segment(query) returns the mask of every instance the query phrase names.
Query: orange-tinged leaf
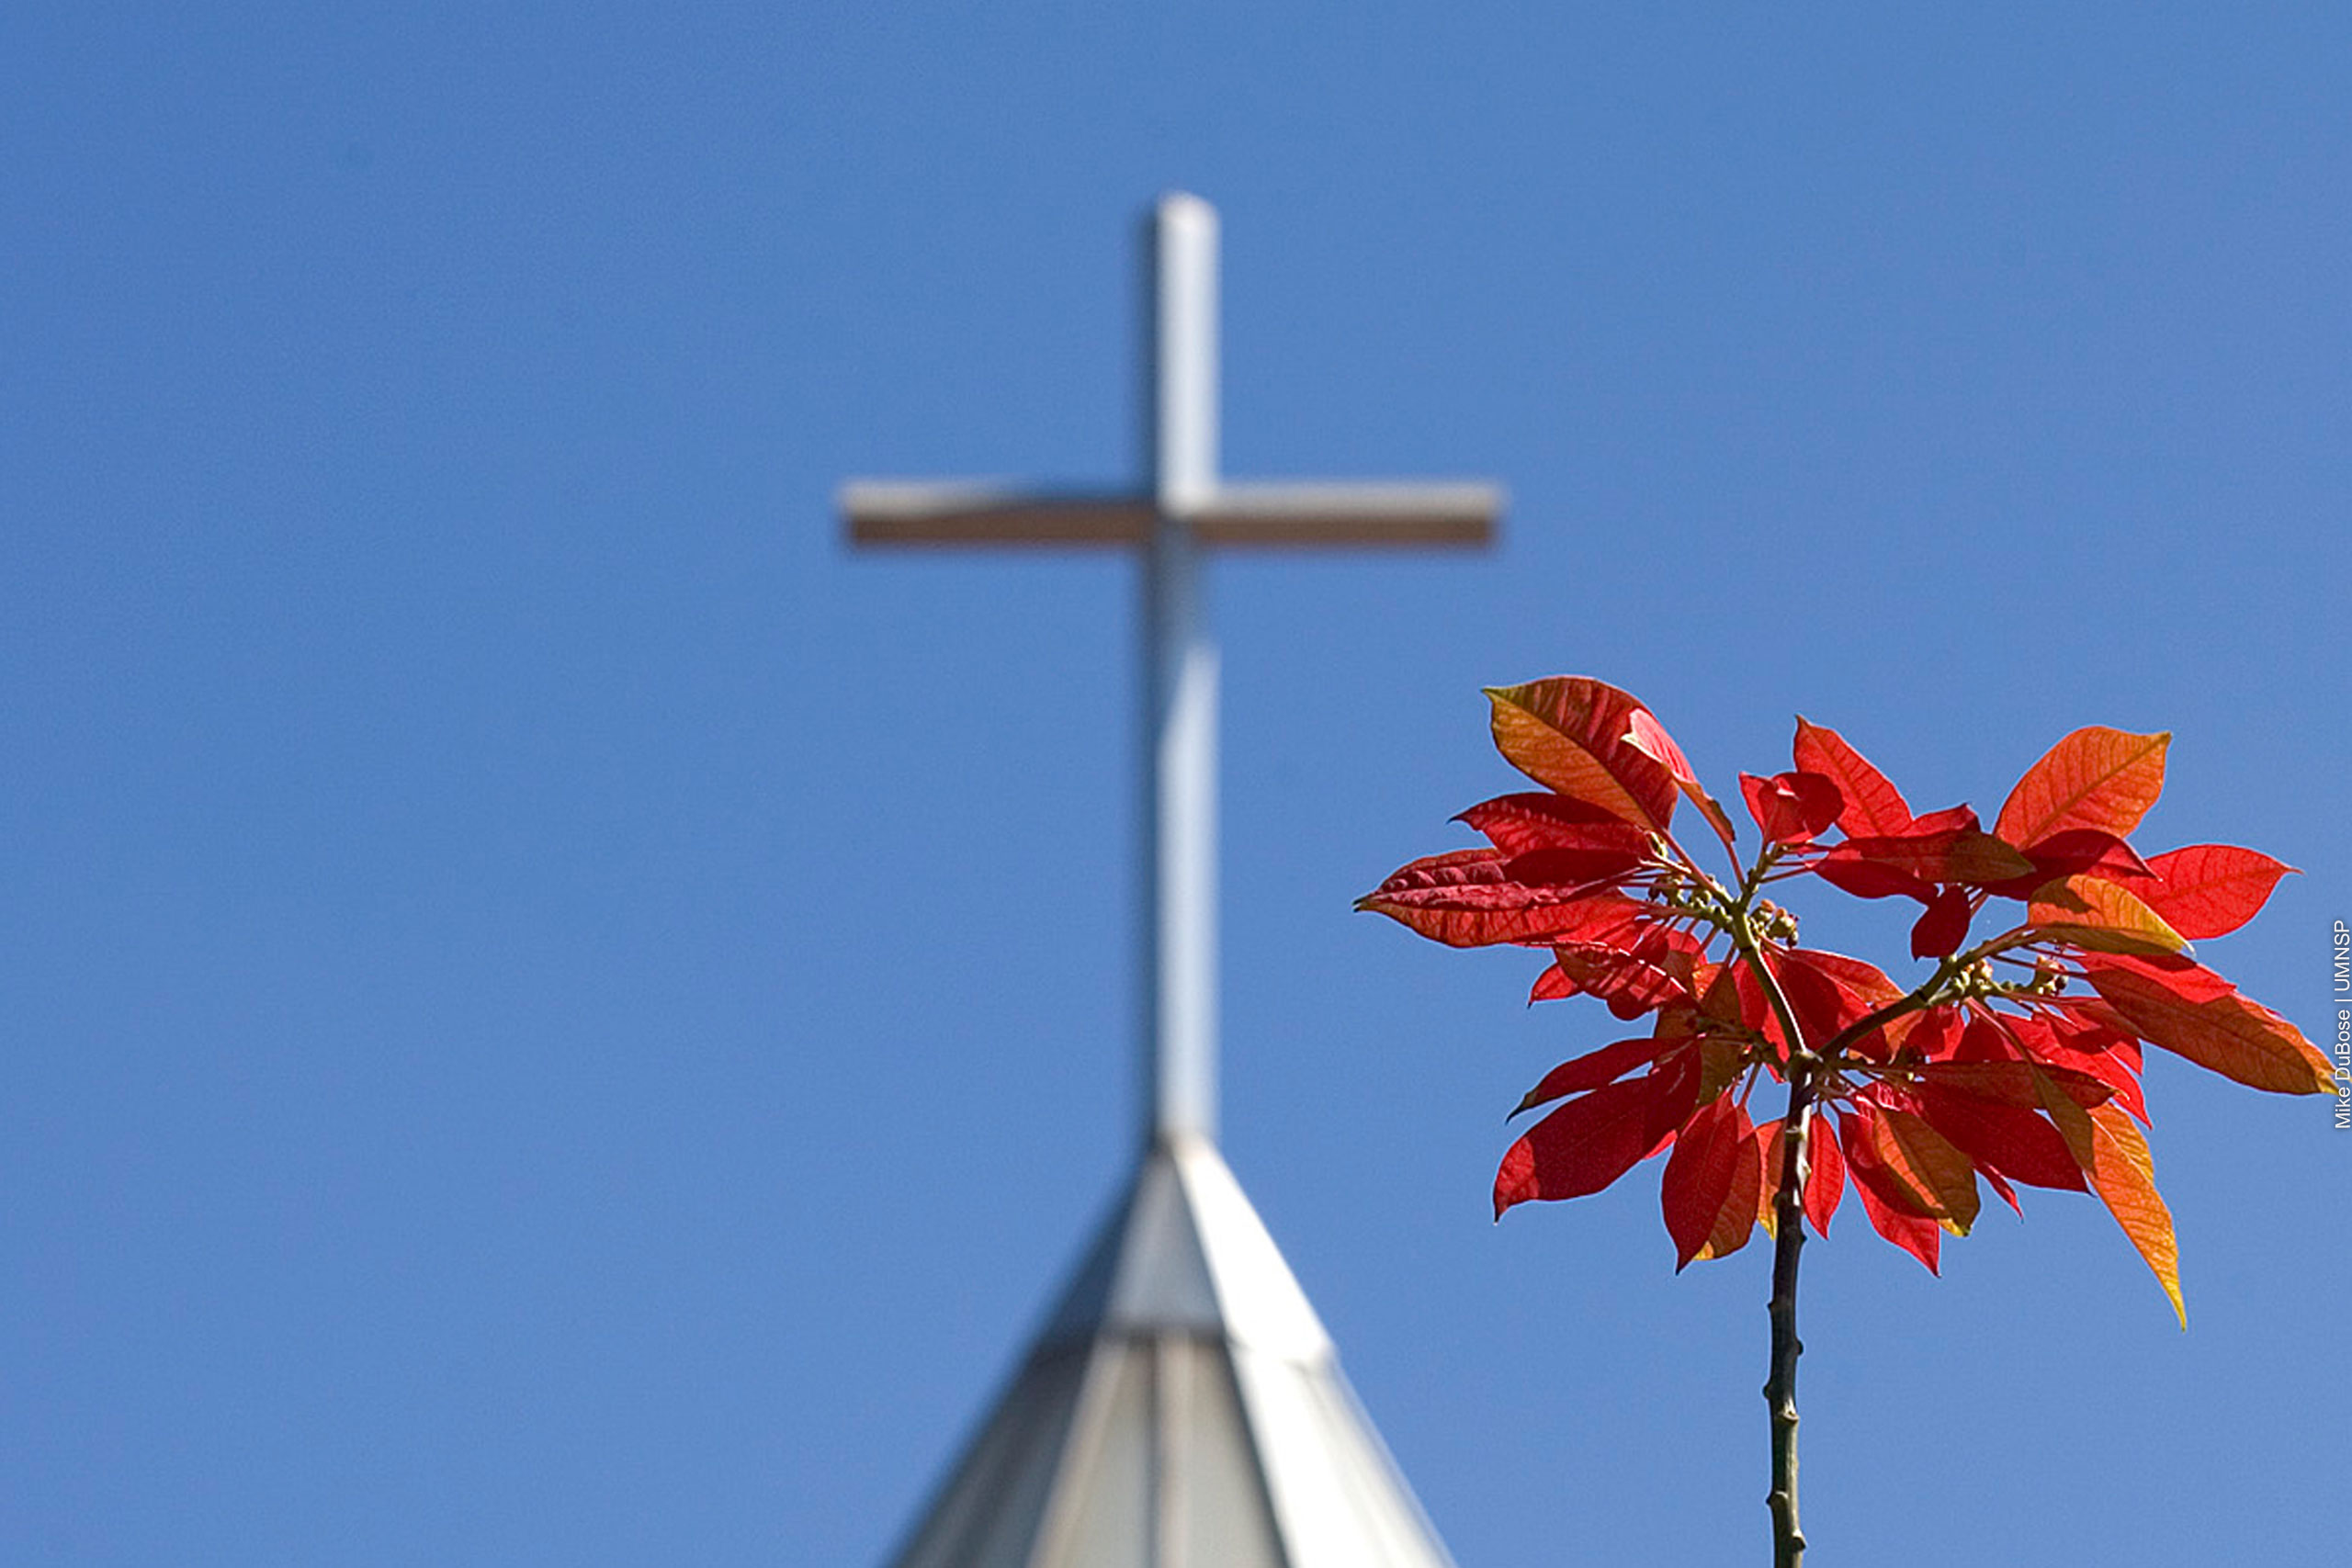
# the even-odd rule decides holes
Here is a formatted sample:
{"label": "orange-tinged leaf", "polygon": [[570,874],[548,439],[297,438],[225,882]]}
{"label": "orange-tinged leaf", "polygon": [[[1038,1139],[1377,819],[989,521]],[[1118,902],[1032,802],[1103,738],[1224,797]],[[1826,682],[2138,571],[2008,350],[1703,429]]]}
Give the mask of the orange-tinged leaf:
{"label": "orange-tinged leaf", "polygon": [[1488,689],[1494,740],[1504,757],[1530,777],[1562,795],[1598,807],[1645,829],[1663,831],[1670,820],[1679,786],[1671,769],[1628,740],[1634,714],[1645,710],[1627,693],[1586,677],[1556,677],[1511,687]]}
{"label": "orange-tinged leaf", "polygon": [[2261,908],[2279,879],[2294,870],[2267,855],[2236,846],[2210,844],[2190,846],[2154,857],[2147,863],[2159,879],[2154,888],[2140,887],[2141,897],[2183,935],[2191,940],[2222,936],[2241,927]]}
{"label": "orange-tinged leaf", "polygon": [[2029,903],[2028,921],[2039,937],[2094,952],[2172,954],[2182,953],[2188,944],[2174,928],[2132,893],[2106,879],[2082,874],[2047,883],[2036,890]]}
{"label": "orange-tinged leaf", "polygon": [[1857,1102],[1852,1114],[1841,1114],[1839,1136],[1846,1154],[1846,1168],[1870,1222],[1883,1238],[1911,1253],[1932,1272],[1938,1272],[1941,1228],[1937,1218],[1923,1213],[1923,1201],[1885,1167],[1868,1124],[1873,1118],[1871,1106]]}
{"label": "orange-tinged leaf", "polygon": [[2024,774],[2005,803],[1994,829],[1998,837],[2019,848],[2030,848],[2061,830],[2091,828],[2127,837],[2161,794],[2169,733],[2143,735],[2096,726],[2075,730],[2059,741]]}
{"label": "orange-tinged leaf", "polygon": [[2136,966],[2095,962],[2086,965],[2087,976],[2101,998],[2143,1039],[2247,1086],[2281,1094],[2333,1093],[2332,1065],[2289,1021],[2234,991],[2193,1001]]}
{"label": "orange-tinged leaf", "polygon": [[1812,725],[1799,716],[1792,754],[1795,770],[1827,776],[1839,789],[1843,803],[1835,823],[1849,836],[1898,834],[1911,825],[1914,817],[1898,789],[1834,729]]}
{"label": "orange-tinged leaf", "polygon": [[1707,1238],[1694,1257],[1699,1260],[1711,1260],[1725,1257],[1744,1247],[1752,1237],[1761,1194],[1769,1189],[1763,1174],[1762,1153],[1751,1132],[1737,1146],[1733,1183]]}
{"label": "orange-tinged leaf", "polygon": [[1904,1213],[1925,1218],[1947,1218],[1942,1206],[1920,1179],[1905,1169],[1905,1163],[1884,1124],[1885,1108],[1871,1100],[1859,1099],[1851,1102],[1851,1113],[1841,1117],[1843,1141],[1850,1169],[1868,1176],[1880,1195]]}
{"label": "orange-tinged leaf", "polygon": [[2169,1211],[2154,1184],[2152,1156],[2143,1134],[2121,1109],[2112,1103],[2086,1111],[2052,1086],[2044,1095],[2044,1105],[2085,1176],[2157,1278],[2185,1330],[2185,1304],[2179,1286],[2177,1244]]}
{"label": "orange-tinged leaf", "polygon": [[1700,1065],[1698,1097],[1702,1103],[1711,1100],[1736,1083],[1744,1072],[1746,1048],[1739,1041],[1723,1038],[1705,1038],[1697,1043]]}
{"label": "orange-tinged leaf", "polygon": [[1871,1124],[1877,1138],[1875,1150],[1909,1188],[1928,1198],[1937,1218],[1950,1221],[1953,1233],[1965,1235],[1976,1219],[1981,1202],[1972,1160],[1920,1116],[1910,1111],[1883,1106]]}

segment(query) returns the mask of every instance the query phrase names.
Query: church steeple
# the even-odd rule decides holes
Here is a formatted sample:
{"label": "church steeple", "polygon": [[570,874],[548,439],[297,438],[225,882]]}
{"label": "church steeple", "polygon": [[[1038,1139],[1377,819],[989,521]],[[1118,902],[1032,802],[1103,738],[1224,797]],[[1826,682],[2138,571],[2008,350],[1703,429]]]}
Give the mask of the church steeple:
{"label": "church steeple", "polygon": [[960,485],[852,482],[842,494],[853,538],[861,545],[1036,544],[1132,546],[1143,556],[1144,698],[1143,1134],[1139,1167],[1039,1337],[894,1562],[898,1568],[1438,1568],[1452,1562],[1349,1388],[1324,1328],[1216,1148],[1216,649],[1208,630],[1201,558],[1212,547],[1482,545],[1490,536],[1501,496],[1486,484],[1237,484],[1222,480],[1217,465],[1216,214],[1204,201],[1182,194],[1162,198],[1146,224],[1148,475],[1142,493],[1107,498],[1010,492]]}

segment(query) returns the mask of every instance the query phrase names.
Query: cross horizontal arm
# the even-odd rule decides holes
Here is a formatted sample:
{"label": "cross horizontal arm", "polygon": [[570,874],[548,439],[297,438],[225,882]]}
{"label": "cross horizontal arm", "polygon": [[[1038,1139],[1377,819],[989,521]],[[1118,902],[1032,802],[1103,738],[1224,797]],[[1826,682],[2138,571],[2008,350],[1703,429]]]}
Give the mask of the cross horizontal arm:
{"label": "cross horizontal arm", "polygon": [[[1490,542],[1505,499],[1500,488],[1482,483],[1346,482],[1223,483],[1183,518],[1201,544],[1224,547],[1479,547]],[[1024,491],[986,483],[854,481],[841,488],[839,501],[854,543],[865,546],[1024,545],[1038,546],[1140,546],[1148,540],[1156,511],[1150,497]]]}
{"label": "cross horizontal arm", "polygon": [[1378,547],[1479,547],[1490,542],[1505,500],[1499,487],[1480,482],[1227,482],[1188,519],[1196,536],[1210,546],[1252,547],[1335,546]]}
{"label": "cross horizontal arm", "polygon": [[1155,512],[1149,498],[1133,495],[1038,493],[982,483],[853,481],[841,487],[837,499],[854,543],[863,546],[1024,545],[1046,546],[1140,546],[1148,540]]}

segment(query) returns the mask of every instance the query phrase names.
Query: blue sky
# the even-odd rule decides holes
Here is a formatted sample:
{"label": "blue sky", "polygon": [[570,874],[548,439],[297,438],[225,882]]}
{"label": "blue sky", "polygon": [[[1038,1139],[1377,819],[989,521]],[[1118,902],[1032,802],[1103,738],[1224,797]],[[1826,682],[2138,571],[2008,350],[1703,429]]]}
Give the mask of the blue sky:
{"label": "blue sky", "polygon": [[[1503,1112],[1542,1071],[1611,1026],[1571,1005],[1523,1010],[1524,956],[1444,953],[1348,905],[1401,860],[1464,841],[1446,818],[1514,779],[1487,746],[1479,686],[1575,671],[1645,696],[1716,788],[1784,766],[1793,714],[1841,728],[1924,805],[1997,802],[2048,742],[2086,722],[2176,732],[2170,789],[2145,842],[2245,841],[2305,869],[2208,959],[2319,1036],[2330,920],[2352,916],[2344,800],[2352,24],[2326,6],[906,6],[74,7],[19,4],[0,23],[0,926],[10,1043],[0,1126],[0,1557],[22,1563],[878,1562],[993,1390],[1124,1171],[1132,1141],[1133,574],[1116,558],[852,557],[828,509],[849,473],[1001,474],[1116,484],[1135,470],[1132,226],[1160,189],[1197,190],[1225,219],[1227,468],[1237,475],[1489,475],[1514,495],[1503,547],[1482,558],[1230,560],[1212,584],[1225,648],[1226,1152],[1330,1326],[1363,1397],[1461,1561],[1726,1562],[1765,1547],[1762,1253],[1674,1273],[1648,1168],[1600,1198],[1486,1216]],[[2326,1113],[2155,1063],[2156,1168],[2180,1229],[2189,1333],[2096,1204],[2046,1192],[1948,1248],[1941,1281],[1845,1221],[1805,1260],[1804,1509],[1818,1563],[2337,1562],[2349,1137]],[[1872,909],[1817,916],[1809,937],[1899,953],[1901,922]]]}

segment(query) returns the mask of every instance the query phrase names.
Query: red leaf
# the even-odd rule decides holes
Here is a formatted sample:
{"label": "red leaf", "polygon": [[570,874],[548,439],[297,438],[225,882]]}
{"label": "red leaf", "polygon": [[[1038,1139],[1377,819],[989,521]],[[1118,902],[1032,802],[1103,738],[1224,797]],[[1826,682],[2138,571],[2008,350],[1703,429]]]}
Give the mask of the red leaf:
{"label": "red leaf", "polygon": [[2031,863],[1995,835],[1971,829],[1958,833],[1944,852],[1942,874],[1934,879],[1962,883],[1979,887],[2005,880],[2030,868]]}
{"label": "red leaf", "polygon": [[1555,946],[1556,966],[1580,990],[1602,999],[1619,1019],[1633,1019],[1678,998],[1690,999],[1691,995],[1685,984],[1658,961],[1663,955],[1654,947],[1647,953],[1628,951],[1600,943],[1572,942]]}
{"label": "red leaf", "polygon": [[1995,836],[1984,832],[1971,821],[1933,830],[1887,836],[1849,838],[1830,851],[1818,869],[1827,878],[1831,865],[1867,864],[1931,884],[1962,883],[1980,887],[2030,874],[2033,865],[2022,853]]}
{"label": "red leaf", "polygon": [[1815,956],[1807,950],[1764,950],[1809,1049],[1817,1050],[1871,1009],[1867,1003],[1841,984],[1833,974],[1809,961]]}
{"label": "red leaf", "polygon": [[1700,1048],[1669,1052],[1649,1074],[1659,1085],[1649,1128],[1651,1151],[1656,1152],[1690,1117],[1699,1105],[1703,1074],[1703,1053]]}
{"label": "red leaf", "polygon": [[2032,1186],[2079,1190],[2086,1189],[2082,1174],[2056,1127],[2034,1111],[1930,1080],[1915,1091],[1921,1114],[1935,1129],[1984,1169]]}
{"label": "red leaf", "polygon": [[1643,710],[1638,701],[1617,688],[1585,677],[1556,677],[1512,687],[1489,689],[1494,739],[1500,753],[1521,772],[1557,793],[1598,807],[1645,829],[1663,831],[1669,823],[1679,785],[1669,768],[1629,741],[1633,715]]}
{"label": "red leaf", "polygon": [[2258,852],[2235,846],[2212,844],[2190,846],[2156,856],[2148,863],[2159,879],[2154,889],[2139,889],[2142,897],[2182,936],[2193,940],[2222,936],[2241,927],[2259,910],[2280,878],[2294,869]]}
{"label": "red leaf", "polygon": [[1862,836],[1898,833],[1912,824],[1913,815],[1895,786],[1833,729],[1814,726],[1799,716],[1792,751],[1795,769],[1826,776],[1839,789],[1843,804],[1835,822],[1849,836]]}
{"label": "red leaf", "polygon": [[1909,941],[1914,958],[1945,957],[1958,951],[1966,939],[1973,911],[1965,888],[1955,885],[1943,887],[1929,902],[1913,928]]}
{"label": "red leaf", "polygon": [[1905,1042],[1906,1049],[1929,1062],[1935,1062],[1954,1053],[1962,1039],[1966,1021],[1957,1006],[1943,1004],[1925,1010],[1915,1016],[1916,1021]]}
{"label": "red leaf", "polygon": [[1653,1072],[1641,1077],[1607,1084],[1553,1111],[1509,1148],[1498,1170],[1493,1195],[1497,1217],[1517,1203],[1532,1200],[1563,1200],[1604,1190],[1647,1154],[1680,1120],[1667,1121],[1664,1111],[1674,1103],[1684,1079],[1695,1087],[1695,1054],[1690,1074]]}
{"label": "red leaf", "polygon": [[1843,843],[1831,850],[1813,869],[1822,879],[1851,896],[1867,899],[1898,897],[1913,897],[1924,904],[1933,900],[1936,886],[1914,874],[1842,852],[1849,847]]}
{"label": "red leaf", "polygon": [[2332,1064],[2285,1019],[2235,992],[2193,1001],[2138,968],[2101,963],[2087,967],[2089,980],[2098,994],[2141,1038],[2251,1088],[2292,1094],[2335,1092]]}
{"label": "red leaf", "polygon": [[1703,1106],[1679,1135],[1661,1182],[1661,1201],[1667,1230],[1677,1245],[1678,1271],[1696,1257],[1722,1257],[1746,1244],[1756,1219],[1760,1161],[1747,1112],[1726,1096]]}
{"label": "red leaf", "polygon": [[1804,1199],[1805,1213],[1818,1234],[1826,1236],[1831,1219],[1839,1204],[1847,1180],[1846,1163],[1827,1112],[1817,1111],[1807,1139],[1810,1170]]}
{"label": "red leaf", "polygon": [[1844,807],[1844,797],[1836,782],[1825,774],[1799,771],[1779,773],[1767,780],[1744,773],[1740,775],[1743,795],[1751,816],[1769,842],[1788,843],[1807,841],[1835,824]]}
{"label": "red leaf", "polygon": [[1973,807],[1964,803],[1915,818],[1909,825],[1899,832],[1889,836],[1900,839],[1927,840],[1943,834],[1980,829],[1982,824]]}
{"label": "red leaf", "polygon": [[1599,824],[1637,832],[1621,818],[1598,807],[1555,794],[1526,792],[1492,798],[1461,813],[1455,818],[1482,834],[1507,855],[1518,855],[1546,848],[1583,846],[1590,841],[1583,830]]}
{"label": "red leaf", "polygon": [[1587,828],[1584,843],[1549,846],[1512,856],[1506,863],[1506,875],[1529,886],[1562,886],[1594,892],[1634,871],[1648,856],[1647,836],[1627,824],[1614,823]]}
{"label": "red leaf", "polygon": [[[2091,1061],[2089,1055],[2059,1045],[2057,1032],[2035,1021],[1990,1012],[1968,1022],[1946,1059],[1923,1061],[1916,1069],[1922,1081],[2010,1107],[2030,1110],[2039,1107],[2041,1087],[2053,1080],[2080,1105],[2090,1108],[2119,1093],[2107,1080],[2070,1063]],[[2104,1054],[2097,1059],[2110,1073],[2136,1086],[2136,1074]],[[2019,1026],[2016,1038],[2004,1025]]]}
{"label": "red leaf", "polygon": [[2123,839],[2098,829],[2072,829],[2056,832],[2024,852],[2034,868],[2031,874],[1985,886],[1986,891],[1999,897],[2025,898],[2049,881],[2082,874],[2131,885],[2133,891],[2145,899],[2156,875]]}
{"label": "red leaf", "polygon": [[1452,946],[1468,947],[1506,943],[1539,944],[1553,939],[1619,941],[1640,931],[1652,919],[1645,905],[1623,897],[1555,886],[1528,886],[1510,877],[1507,859],[1492,849],[1472,849],[1425,858],[1394,872],[1378,888],[1357,902],[1357,909],[1385,914],[1419,933]]}
{"label": "red leaf", "polygon": [[1905,991],[1875,964],[1828,950],[1816,948],[1790,949],[1781,956],[1787,962],[1813,969],[1849,992],[1866,1006],[1860,1010],[1871,1010],[1900,998]]}
{"label": "red leaf", "polygon": [[[2136,1040],[2098,1025],[2074,1025],[2064,1028],[2050,1021],[1994,1014],[2005,1035],[2021,1048],[2033,1063],[2042,1064],[2047,1077],[2072,1100],[2088,1109],[2103,1100],[2082,1081],[2105,1087],[2109,1096],[2144,1124],[2150,1121],[2140,1079],[2141,1058]],[[1965,1085],[1983,1090],[1983,1085]]]}
{"label": "red leaf", "polygon": [[1650,1062],[1679,1043],[1672,1040],[1646,1037],[1616,1042],[1557,1066],[1513,1109],[1512,1116],[1571,1094],[1596,1089],[1613,1081],[1635,1067]]}
{"label": "red leaf", "polygon": [[[1816,1235],[1826,1235],[1830,1222],[1840,1202],[1847,1181],[1846,1163],[1840,1151],[1828,1110],[1823,1106],[1813,1115],[1808,1141],[1808,1176],[1801,1201],[1804,1214]],[[1764,1193],[1758,1209],[1768,1230],[1777,1226],[1774,1205],[1786,1156],[1782,1121],[1775,1121],[1758,1129],[1758,1140],[1763,1152]]]}
{"label": "red leaf", "polygon": [[2087,874],[2116,881],[2138,881],[2154,876],[2154,869],[2137,854],[2124,839],[2098,828],[2068,829],[2045,837],[2026,852],[2037,873],[2045,879]]}
{"label": "red leaf", "polygon": [[2161,793],[2169,733],[2140,735],[2103,727],[2086,727],[2062,739],[2026,773],[2003,806],[1994,830],[2000,838],[2020,848],[2034,847],[2064,829],[2088,828],[2128,837]]}
{"label": "red leaf", "polygon": [[1666,766],[1681,793],[1692,801],[1729,852],[1735,849],[1735,829],[1724,808],[1703,789],[1682,751],[1647,709],[1638,708],[1631,715],[1626,739],[1634,748]]}
{"label": "red leaf", "polygon": [[2130,972],[2165,988],[2188,1001],[2199,1002],[2234,994],[2236,988],[2228,979],[2183,954],[2103,953],[2082,954],[2080,960],[2085,969],[2102,968]]}

